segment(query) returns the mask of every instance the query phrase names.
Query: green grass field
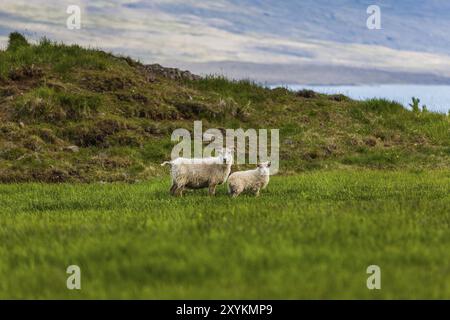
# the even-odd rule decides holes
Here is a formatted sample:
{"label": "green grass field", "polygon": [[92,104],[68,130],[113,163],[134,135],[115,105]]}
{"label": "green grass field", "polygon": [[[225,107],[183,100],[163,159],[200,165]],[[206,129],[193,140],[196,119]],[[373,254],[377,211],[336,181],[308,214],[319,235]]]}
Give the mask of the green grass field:
{"label": "green grass field", "polygon": [[[307,90],[291,91],[284,88],[273,89],[245,80],[231,80],[220,76],[194,77],[173,77],[167,68],[155,68],[132,59],[93,49],[46,40],[30,43],[19,33],[11,33],[6,47],[0,54],[0,298],[185,298],[450,298],[450,114],[438,114],[419,107],[408,109],[396,102],[379,99],[355,101],[341,95],[324,95]],[[212,128],[239,129],[280,129],[280,171],[258,199],[248,196],[230,199],[222,185],[216,198],[207,197],[206,190],[188,193],[184,198],[170,198],[168,172],[158,164],[169,159],[175,142],[169,138],[175,129],[186,128],[191,134],[196,120],[202,120],[203,131]],[[70,265],[81,266],[83,289],[71,291],[66,288],[66,268]],[[382,289],[373,291],[366,288],[367,266],[380,265],[382,274]],[[233,172],[248,166],[234,165]]]}
{"label": "green grass field", "polygon": [[[220,187],[215,198],[208,197],[205,191],[192,192],[181,198],[170,197],[167,193],[169,178],[134,184],[17,184],[0,186],[0,298],[136,298],[149,299],[172,298],[178,299],[279,298],[450,298],[450,174],[448,170],[414,172],[410,171],[341,170],[337,171],[319,171],[292,176],[274,177],[260,198],[245,196],[232,200],[226,194],[225,187]],[[66,287],[66,267],[72,264],[80,265],[82,289],[70,291]],[[368,290],[366,286],[366,267],[372,264],[380,265],[382,290]]]}

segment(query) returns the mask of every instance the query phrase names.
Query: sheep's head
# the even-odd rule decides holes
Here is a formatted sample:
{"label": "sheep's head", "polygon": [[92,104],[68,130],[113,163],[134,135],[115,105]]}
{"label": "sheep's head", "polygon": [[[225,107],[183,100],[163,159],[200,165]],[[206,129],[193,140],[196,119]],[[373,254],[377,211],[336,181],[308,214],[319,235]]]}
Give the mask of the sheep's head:
{"label": "sheep's head", "polygon": [[221,163],[226,164],[233,164],[233,149],[229,148],[223,148],[217,152]]}
{"label": "sheep's head", "polygon": [[259,171],[261,175],[268,175],[270,174],[270,170],[271,162],[269,161],[265,162],[262,162],[257,165]]}

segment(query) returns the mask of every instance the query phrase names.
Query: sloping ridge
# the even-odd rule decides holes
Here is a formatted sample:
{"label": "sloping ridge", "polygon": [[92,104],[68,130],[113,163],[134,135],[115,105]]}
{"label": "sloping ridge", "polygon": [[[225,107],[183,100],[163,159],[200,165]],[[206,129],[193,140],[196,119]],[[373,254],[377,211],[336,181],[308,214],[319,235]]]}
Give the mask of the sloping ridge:
{"label": "sloping ridge", "polygon": [[0,182],[40,181],[45,182],[140,181],[165,174],[158,164],[168,159],[174,142],[170,141],[171,132],[177,128],[193,129],[193,120],[203,120],[203,128],[263,128],[280,130],[280,175],[310,170],[340,168],[373,168],[377,169],[414,168],[450,168],[450,128],[448,116],[418,110],[414,112],[405,109],[397,103],[381,100],[358,102],[339,95],[324,95],[308,91],[293,92],[280,88],[272,90],[248,81],[231,81],[221,77],[200,77],[189,72],[173,68],[165,68],[157,64],[144,65],[127,57],[120,57],[101,51],[54,43],[46,39],[35,45],[30,45],[22,35],[12,33],[7,50],[0,52]]}

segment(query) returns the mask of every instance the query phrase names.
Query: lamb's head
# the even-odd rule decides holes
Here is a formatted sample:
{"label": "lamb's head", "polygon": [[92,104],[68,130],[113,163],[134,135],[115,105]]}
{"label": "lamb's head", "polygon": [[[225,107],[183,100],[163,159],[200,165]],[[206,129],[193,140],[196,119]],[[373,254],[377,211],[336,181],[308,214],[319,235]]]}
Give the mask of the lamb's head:
{"label": "lamb's head", "polygon": [[269,161],[265,162],[262,162],[258,164],[258,170],[261,175],[268,175],[270,174],[270,170],[271,162]]}
{"label": "lamb's head", "polygon": [[233,163],[233,149],[229,148],[223,148],[218,151],[218,155],[220,163],[232,165]]}

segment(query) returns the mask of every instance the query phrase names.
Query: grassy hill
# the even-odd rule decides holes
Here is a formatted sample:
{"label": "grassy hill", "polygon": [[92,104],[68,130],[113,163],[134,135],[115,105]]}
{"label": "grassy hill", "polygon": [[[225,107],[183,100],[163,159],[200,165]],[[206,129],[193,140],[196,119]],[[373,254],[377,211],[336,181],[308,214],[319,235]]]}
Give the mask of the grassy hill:
{"label": "grassy hill", "polygon": [[163,173],[158,164],[169,157],[173,144],[169,137],[173,129],[182,127],[192,130],[194,120],[203,120],[205,131],[208,127],[243,128],[280,128],[280,174],[289,174],[313,169],[356,168],[450,168],[450,120],[448,116],[434,113],[408,111],[397,103],[382,100],[354,101],[340,95],[323,95],[308,91],[294,92],[282,88],[269,89],[247,81],[230,81],[220,77],[197,78],[188,73],[152,66],[146,66],[129,58],[116,56],[102,51],[55,43],[45,39],[34,45],[30,44],[20,34],[12,33],[10,37],[8,48],[0,54],[0,182],[42,181],[46,182],[133,181],[159,176]]}

